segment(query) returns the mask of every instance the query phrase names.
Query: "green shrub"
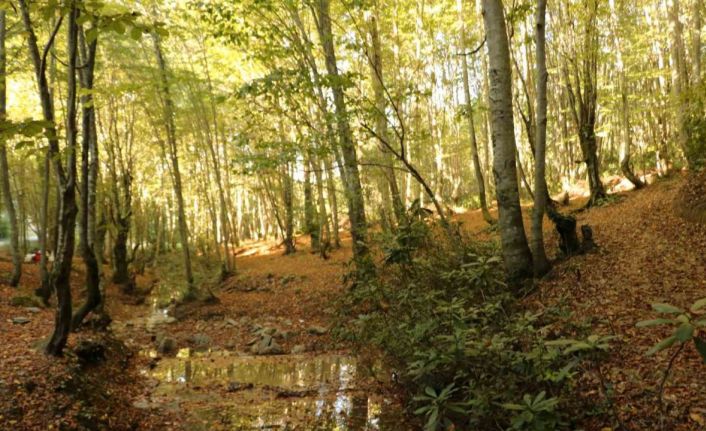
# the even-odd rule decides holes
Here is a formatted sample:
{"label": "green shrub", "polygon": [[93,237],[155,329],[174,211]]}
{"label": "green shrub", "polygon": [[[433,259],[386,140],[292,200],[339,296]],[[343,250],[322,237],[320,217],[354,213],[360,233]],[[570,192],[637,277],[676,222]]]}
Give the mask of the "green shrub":
{"label": "green shrub", "polygon": [[552,335],[553,309],[538,315],[525,310],[502,281],[501,261],[492,245],[475,243],[460,235],[457,241],[446,240],[440,228],[427,221],[424,214],[414,213],[409,215],[409,223],[399,227],[396,235],[388,237],[383,245],[384,259],[379,277],[357,285],[350,292],[341,308],[341,335],[361,344],[374,346],[381,350],[390,364],[398,370],[399,380],[409,394],[413,411],[424,418],[426,430],[449,429],[494,429],[553,430],[563,427],[566,421],[562,408],[578,365],[582,358],[607,350],[609,338],[596,336],[581,340],[554,340],[554,345],[545,339]]}

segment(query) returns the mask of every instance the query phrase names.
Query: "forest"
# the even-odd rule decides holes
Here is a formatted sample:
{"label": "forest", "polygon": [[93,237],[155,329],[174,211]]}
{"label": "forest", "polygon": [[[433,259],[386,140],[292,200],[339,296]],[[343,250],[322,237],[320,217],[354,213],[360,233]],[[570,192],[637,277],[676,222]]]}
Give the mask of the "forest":
{"label": "forest", "polygon": [[0,430],[246,430],[397,431],[706,430],[706,87],[703,75],[706,2],[695,0],[0,0]]}

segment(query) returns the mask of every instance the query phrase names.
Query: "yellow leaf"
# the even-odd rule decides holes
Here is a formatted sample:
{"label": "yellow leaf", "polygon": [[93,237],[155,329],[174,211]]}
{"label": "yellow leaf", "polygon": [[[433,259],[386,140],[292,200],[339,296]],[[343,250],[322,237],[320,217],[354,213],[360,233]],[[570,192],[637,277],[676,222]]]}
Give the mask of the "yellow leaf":
{"label": "yellow leaf", "polygon": [[691,412],[689,416],[692,420],[702,426],[706,426],[706,419],[698,413],[694,412]]}

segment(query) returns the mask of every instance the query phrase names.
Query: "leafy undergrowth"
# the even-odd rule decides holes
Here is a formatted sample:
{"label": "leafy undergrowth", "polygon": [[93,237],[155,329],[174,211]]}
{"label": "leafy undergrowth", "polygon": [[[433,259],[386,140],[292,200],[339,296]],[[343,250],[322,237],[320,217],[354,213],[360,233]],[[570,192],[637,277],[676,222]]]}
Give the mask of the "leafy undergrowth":
{"label": "leafy undergrowth", "polygon": [[[703,378],[704,364],[692,344],[685,345],[664,384],[663,404],[658,403],[660,382],[678,343],[649,357],[645,352],[672,333],[673,327],[637,328],[637,322],[658,317],[651,307],[652,303],[668,303],[686,310],[706,293],[706,226],[681,218],[684,179],[676,178],[627,194],[605,206],[576,214],[579,224],[591,224],[598,249],[562,262],[520,302],[497,283],[497,263],[491,258],[493,245],[471,245],[456,251],[456,257],[447,259],[448,253],[427,254],[427,264],[414,272],[403,267],[398,259],[396,271],[387,266],[380,283],[372,285],[356,311],[379,319],[353,317],[361,329],[368,328],[367,340],[412,365],[399,368],[399,382],[417,388],[412,406],[426,422],[431,416],[456,418],[472,409],[484,409],[472,419],[482,424],[485,417],[498,416],[505,427],[548,429],[561,426],[589,430],[617,429],[638,430],[703,430],[706,425],[706,383]],[[72,336],[65,359],[46,358],[36,347],[52,330],[54,309],[30,310],[33,301],[11,306],[11,297],[28,294],[37,284],[36,265],[25,265],[23,284],[19,291],[0,285],[0,429],[90,429],[88,419],[106,429],[179,429],[179,419],[158,410],[136,409],[132,403],[150,391],[139,372],[150,360],[134,354],[137,350],[156,346],[153,333],[130,331],[123,340],[129,347],[88,330]],[[341,282],[350,254],[349,240],[325,262],[304,248],[293,256],[281,256],[281,248],[262,244],[250,245],[238,258],[238,274],[213,289],[221,302],[213,304],[191,303],[174,309],[180,320],[167,329],[180,347],[191,347],[192,335],[201,333],[209,337],[210,347],[246,351],[253,323],[280,325],[292,335],[281,341],[284,352],[303,344],[310,355],[343,349],[350,345],[336,340],[330,333],[312,334],[309,327],[329,329],[338,315],[334,305],[347,291]],[[114,320],[125,321],[149,314],[150,306],[110,285],[107,306]],[[90,367],[81,366],[72,351],[80,341],[101,339],[107,347],[106,361]],[[464,227],[474,238],[493,239],[498,233],[485,228],[478,212],[463,215]],[[136,279],[140,291],[171,283],[169,278],[150,272]],[[417,297],[389,288],[390,282],[415,278],[419,282],[408,291]],[[409,249],[388,247],[386,257],[404,258]],[[557,237],[546,224],[550,255],[556,251]],[[77,260],[74,281],[79,286],[83,268]],[[25,325],[7,322],[16,316],[30,319]],[[432,286],[444,283],[453,287],[442,294]],[[10,263],[0,259],[0,273],[9,272]],[[470,394],[496,394],[489,398],[464,396]],[[449,335],[436,340],[424,334]],[[388,391],[388,384],[370,390]],[[408,231],[405,245],[416,233]],[[433,326],[417,328],[423,322]]]}
{"label": "leafy undergrowth", "polygon": [[[676,345],[651,356],[645,355],[651,347],[672,333],[669,327],[636,328],[638,321],[657,317],[651,307],[652,303],[667,303],[687,309],[697,300],[706,296],[706,225],[682,219],[679,209],[690,202],[681,202],[684,179],[680,177],[658,183],[643,190],[625,194],[625,199],[608,206],[587,211],[578,215],[579,224],[589,223],[593,228],[598,249],[591,253],[573,258],[556,266],[534,295],[526,300],[528,306],[540,311],[562,304],[570,308],[572,324],[615,336],[608,359],[602,366],[602,372],[614,402],[614,421],[631,430],[703,430],[706,425],[706,380],[702,379],[706,367],[696,350],[690,345],[686,346],[683,354],[676,358],[672,371],[664,387],[664,407],[658,403],[659,385]],[[601,385],[594,373],[581,376],[578,394],[590,405],[600,396]],[[584,423],[587,430],[614,425],[600,414]]]}
{"label": "leafy undergrowth", "polygon": [[380,277],[357,284],[342,304],[341,335],[355,343],[374,346],[382,351],[391,365],[399,371],[399,382],[411,398],[409,403],[427,431],[454,429],[507,429],[548,431],[558,429],[576,429],[583,415],[573,414],[580,409],[571,395],[575,377],[580,369],[593,370],[608,348],[611,338],[559,324],[564,310],[558,307],[536,313],[525,308],[517,299],[519,292],[502,283],[501,262],[492,244],[475,241],[461,234],[452,240],[439,232],[435,224],[416,213],[410,213],[408,223],[384,243],[385,257],[379,268]]}
{"label": "leafy undergrowth", "polygon": [[[703,378],[705,363],[697,351],[703,332],[700,321],[685,325],[686,312],[674,314],[669,326],[637,327],[638,322],[661,316],[655,312],[666,308],[652,304],[668,303],[687,311],[706,294],[706,259],[702,253],[706,244],[706,225],[681,218],[683,177],[676,177],[635,192],[621,194],[605,205],[577,213],[578,224],[591,224],[598,247],[587,254],[556,262],[554,270],[518,303],[495,284],[492,253],[475,243],[459,250],[444,250],[438,243],[424,244],[429,238],[415,229],[406,229],[389,243],[385,276],[353,293],[343,309],[352,310],[353,323],[343,332],[359,343],[376,345],[400,370],[400,380],[411,395],[411,404],[432,430],[454,424],[456,429],[477,428],[626,430],[703,430],[706,425],[706,382]],[[497,234],[467,214],[463,220],[476,239],[493,240]],[[549,254],[556,253],[558,237],[548,228]],[[667,339],[658,352],[652,347]]]}

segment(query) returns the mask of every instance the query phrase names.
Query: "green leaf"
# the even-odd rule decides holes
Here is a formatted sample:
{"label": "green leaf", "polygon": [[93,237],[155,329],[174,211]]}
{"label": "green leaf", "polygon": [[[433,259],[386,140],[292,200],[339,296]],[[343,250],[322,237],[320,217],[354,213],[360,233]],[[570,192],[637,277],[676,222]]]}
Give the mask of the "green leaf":
{"label": "green leaf", "polygon": [[506,403],[501,405],[504,409],[518,411],[524,410],[525,407],[521,405],[512,403]]}
{"label": "green leaf", "polygon": [[130,31],[130,37],[135,40],[138,41],[141,39],[143,33],[141,29],[133,26]]}
{"label": "green leaf", "polygon": [[420,415],[424,414],[434,406],[431,405],[427,405],[416,409],[413,413],[416,415]]}
{"label": "green leaf", "polygon": [[110,29],[120,35],[124,34],[125,30],[125,25],[121,22],[116,20],[112,22],[109,26]]}
{"label": "green leaf", "polygon": [[706,298],[703,298],[693,303],[690,309],[693,313],[697,313],[698,312],[705,307],[706,307]]}
{"label": "green leaf", "polygon": [[569,354],[577,351],[586,350],[590,350],[594,348],[594,346],[588,343],[584,342],[577,342],[572,345],[566,349],[565,349],[563,353],[565,354]]}
{"label": "green leaf", "polygon": [[426,430],[432,431],[436,429],[437,427],[437,423],[439,411],[437,409],[433,409],[431,413],[426,424],[425,429]]}
{"label": "green leaf", "polygon": [[90,44],[91,42],[95,41],[98,37],[99,32],[97,28],[94,27],[87,30],[86,30],[85,34],[86,42]]}
{"label": "green leaf", "polygon": [[646,355],[649,356],[653,355],[658,352],[671,346],[677,341],[677,337],[675,336],[671,336],[661,341],[647,351]]}
{"label": "green leaf", "polygon": [[697,350],[701,356],[705,364],[706,362],[706,341],[699,337],[695,337],[694,340],[695,346]]}
{"label": "green leaf", "polygon": [[535,405],[536,405],[541,402],[545,398],[546,394],[545,391],[541,391],[535,398],[532,404]]}
{"label": "green leaf", "polygon": [[684,311],[677,307],[673,306],[669,304],[661,303],[654,303],[653,305],[652,303],[652,308],[656,311],[661,313],[676,314],[683,313]]}
{"label": "green leaf", "polygon": [[675,335],[680,342],[685,342],[690,340],[693,336],[694,331],[694,327],[689,323],[684,323],[675,331]]}
{"label": "green leaf", "polygon": [[657,318],[659,319],[654,319],[641,321],[636,324],[636,327],[648,327],[660,325],[673,323],[673,321],[669,319],[661,318]]}
{"label": "green leaf", "polygon": [[570,339],[559,339],[557,340],[553,340],[545,342],[545,345],[550,346],[563,346],[575,344],[578,340]]}

